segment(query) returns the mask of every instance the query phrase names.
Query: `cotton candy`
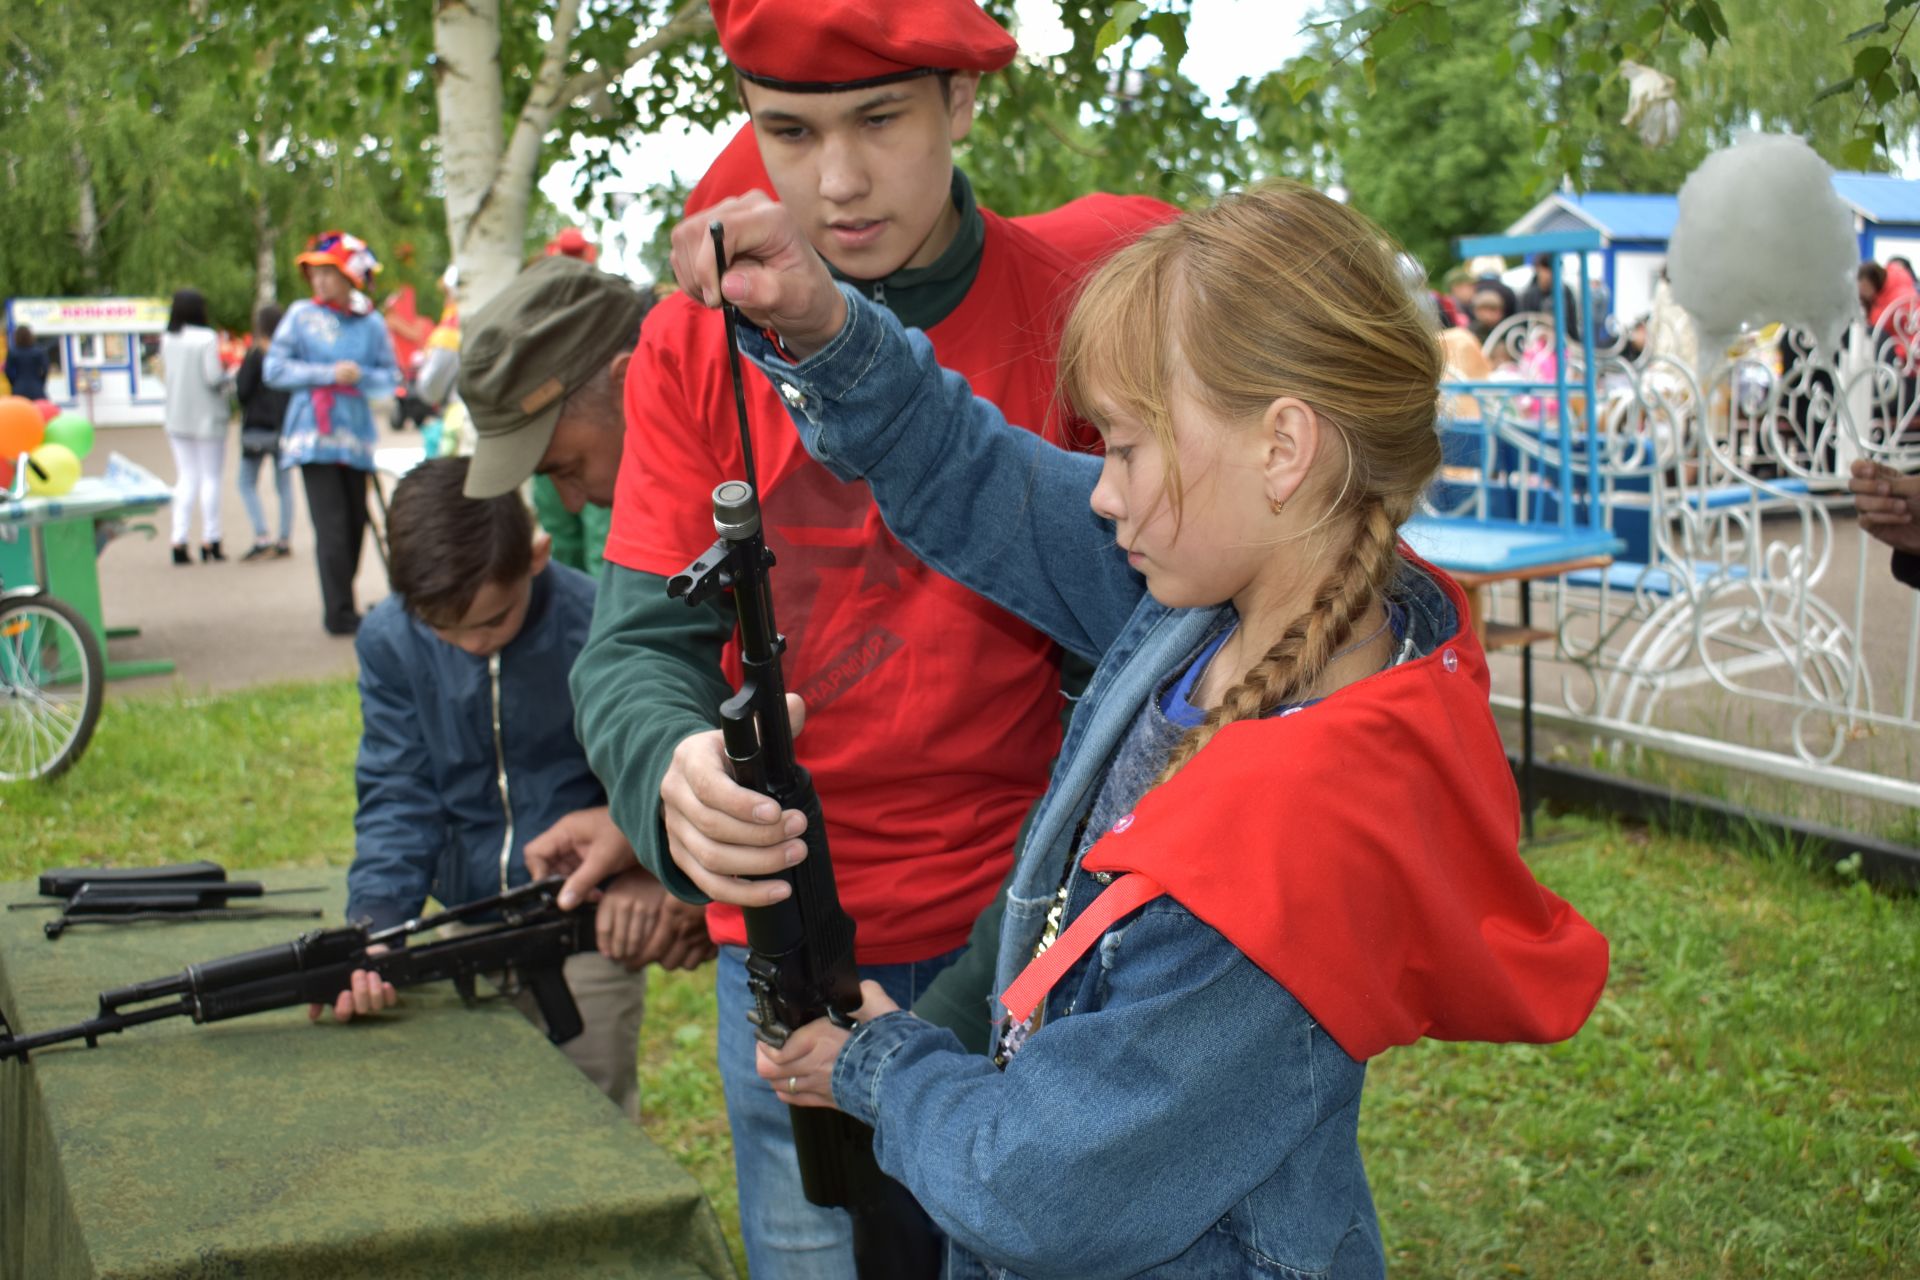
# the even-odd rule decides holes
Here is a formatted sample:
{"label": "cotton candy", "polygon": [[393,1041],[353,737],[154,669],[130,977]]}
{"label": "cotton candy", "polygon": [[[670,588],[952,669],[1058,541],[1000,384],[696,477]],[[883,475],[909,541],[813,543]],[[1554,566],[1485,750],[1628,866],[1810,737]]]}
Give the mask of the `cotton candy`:
{"label": "cotton candy", "polygon": [[1678,220],[1669,244],[1668,271],[1674,297],[1693,317],[1703,337],[1702,352],[1722,350],[1742,326],[1778,321],[1807,330],[1829,351],[1836,347],[1843,329],[1859,308],[1853,277],[1860,259],[1852,213],[1832,189],[1832,169],[1797,136],[1748,132],[1706,158],[1680,189]]}

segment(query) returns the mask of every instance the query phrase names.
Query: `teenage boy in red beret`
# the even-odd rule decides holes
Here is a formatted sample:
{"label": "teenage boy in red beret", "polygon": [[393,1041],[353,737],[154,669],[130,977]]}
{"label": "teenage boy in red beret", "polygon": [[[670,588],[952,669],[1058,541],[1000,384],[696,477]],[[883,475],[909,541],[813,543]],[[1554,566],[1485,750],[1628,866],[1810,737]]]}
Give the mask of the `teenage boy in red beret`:
{"label": "teenage boy in red beret", "polygon": [[[803,452],[771,384],[750,373],[747,391],[778,618],[787,639],[786,683],[807,705],[801,752],[822,798],[842,903],[857,921],[861,971],[909,1006],[957,955],[1006,873],[1022,818],[1042,791],[1060,739],[1059,653],[1046,637],[920,563],[894,541],[862,487],[841,485]],[[710,491],[743,472],[722,321],[687,298],[669,297],[651,312],[626,378],[627,436],[593,633],[572,677],[581,739],[639,856],[682,898],[710,901],[709,926],[723,949],[718,967],[719,1061],[728,1102],[748,1263],[755,1277],[852,1275],[848,1217],[807,1204],[800,1188],[787,1109],[755,1074],[740,905],[761,905],[786,891],[731,874],[740,853],[786,846],[799,858],[798,817],[731,782],[714,725],[737,667],[730,602],[694,608],[666,597],[665,582],[712,542]],[[941,358],[1017,421],[1056,429],[1053,352],[1073,287],[1093,264],[1069,253],[1117,245],[1173,212],[1157,202],[1113,200],[1054,226],[1051,239],[979,208],[951,153],[971,127],[979,76],[1011,61],[1015,41],[969,0],[874,6],[866,0],[712,0],[719,41],[734,66],[765,175],[831,268],[930,336]],[[742,194],[755,171],[737,142],[705,188],[713,196]],[[982,998],[954,1011],[985,1022]],[[590,867],[576,881],[618,869]]]}

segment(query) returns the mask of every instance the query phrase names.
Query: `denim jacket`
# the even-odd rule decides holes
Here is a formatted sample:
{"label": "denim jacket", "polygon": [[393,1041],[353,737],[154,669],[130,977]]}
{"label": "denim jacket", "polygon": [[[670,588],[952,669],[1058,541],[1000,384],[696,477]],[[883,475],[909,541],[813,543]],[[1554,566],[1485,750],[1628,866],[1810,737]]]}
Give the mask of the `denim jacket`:
{"label": "denim jacket", "polygon": [[[1384,1255],[1356,1136],[1365,1065],[1346,1055],[1290,994],[1212,928],[1164,896],[1122,920],[1047,995],[1042,1026],[1001,1072],[990,1059],[965,1053],[953,1035],[901,1012],[868,1022],[850,1039],[833,1072],[837,1104],[875,1127],[879,1162],[909,1187],[952,1239],[951,1276],[1380,1276]],[[743,350],[777,383],[809,451],[841,479],[864,479],[894,534],[930,565],[1008,608],[1099,666],[1078,709],[1011,879],[994,983],[1001,992],[1030,958],[1107,765],[1134,717],[1231,608],[1169,609],[1155,602],[1087,501],[1101,464],[1010,427],[957,376],[939,369],[927,340],[848,292],[849,323],[827,348],[794,366],[781,360],[762,336],[742,328]],[[1445,597],[1413,584],[1424,639],[1454,625]],[[1102,889],[1101,878],[1073,870],[1066,920],[1071,921]]]}

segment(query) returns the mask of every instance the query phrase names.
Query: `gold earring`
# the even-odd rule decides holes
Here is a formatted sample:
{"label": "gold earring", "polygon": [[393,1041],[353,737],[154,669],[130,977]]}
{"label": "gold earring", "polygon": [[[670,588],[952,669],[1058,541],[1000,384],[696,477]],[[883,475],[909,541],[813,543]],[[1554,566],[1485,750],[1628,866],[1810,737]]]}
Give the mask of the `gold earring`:
{"label": "gold earring", "polygon": [[1284,505],[1284,501],[1276,499],[1270,499],[1272,513],[1276,516],[1281,515]]}

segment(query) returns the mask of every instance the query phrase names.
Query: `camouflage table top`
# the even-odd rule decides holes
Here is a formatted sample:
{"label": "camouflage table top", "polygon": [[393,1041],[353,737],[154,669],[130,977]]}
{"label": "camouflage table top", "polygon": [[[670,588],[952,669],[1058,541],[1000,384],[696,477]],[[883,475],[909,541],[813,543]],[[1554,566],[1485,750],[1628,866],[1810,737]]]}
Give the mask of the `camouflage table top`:
{"label": "camouflage table top", "polygon": [[[288,1278],[733,1276],[716,1217],[694,1182],[503,1000],[466,1008],[447,984],[404,992],[400,1008],[371,1022],[309,1025],[304,1008],[197,1026],[182,1017],[106,1036],[95,1050],[75,1041],[0,1064],[0,1276],[280,1280]],[[188,964],[288,940],[309,928],[340,923],[343,871],[245,872],[274,886],[323,885],[323,893],[269,898],[261,905],[325,907],[327,918],[73,928],[55,943],[41,932],[49,911],[0,911],[0,1007],[18,1035],[93,1017],[100,990],[179,972]],[[36,900],[35,884],[0,884],[0,902]]]}

